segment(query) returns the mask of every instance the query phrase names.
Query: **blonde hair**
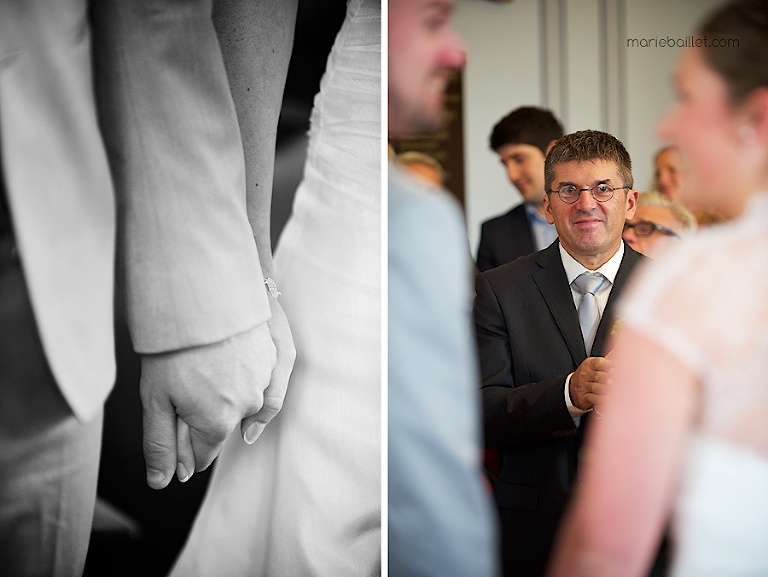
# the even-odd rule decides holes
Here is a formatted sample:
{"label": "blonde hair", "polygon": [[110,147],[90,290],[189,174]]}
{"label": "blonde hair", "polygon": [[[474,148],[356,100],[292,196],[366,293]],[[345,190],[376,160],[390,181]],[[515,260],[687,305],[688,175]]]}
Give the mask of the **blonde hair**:
{"label": "blonde hair", "polygon": [[641,192],[638,197],[638,207],[647,206],[656,206],[669,208],[675,217],[682,225],[685,232],[693,232],[697,227],[697,222],[695,216],[683,205],[679,202],[671,200],[665,195],[656,191],[651,192]]}

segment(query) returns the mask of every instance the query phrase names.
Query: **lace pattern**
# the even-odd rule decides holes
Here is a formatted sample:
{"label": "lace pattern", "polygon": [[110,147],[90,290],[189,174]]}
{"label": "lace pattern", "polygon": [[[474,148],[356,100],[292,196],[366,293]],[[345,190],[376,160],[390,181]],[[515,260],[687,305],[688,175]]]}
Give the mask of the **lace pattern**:
{"label": "lace pattern", "polygon": [[754,439],[754,448],[768,454],[768,433],[765,424],[768,418],[768,193],[761,193],[753,198],[743,216],[736,221],[705,230],[664,255],[661,260],[647,263],[618,307],[623,321],[665,348],[698,375],[702,385],[701,428],[722,438],[744,440]]}

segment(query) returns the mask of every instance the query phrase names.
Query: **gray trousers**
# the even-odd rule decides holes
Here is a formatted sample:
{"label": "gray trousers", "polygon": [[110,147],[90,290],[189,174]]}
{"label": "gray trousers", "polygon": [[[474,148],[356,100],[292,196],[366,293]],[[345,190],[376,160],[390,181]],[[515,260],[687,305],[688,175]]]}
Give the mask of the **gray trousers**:
{"label": "gray trousers", "polygon": [[90,535],[95,501],[101,439],[102,414],[87,424],[77,422],[63,398],[49,369],[36,327],[20,263],[10,257],[10,239],[0,239],[0,574],[6,577],[29,576],[79,577],[83,571]]}

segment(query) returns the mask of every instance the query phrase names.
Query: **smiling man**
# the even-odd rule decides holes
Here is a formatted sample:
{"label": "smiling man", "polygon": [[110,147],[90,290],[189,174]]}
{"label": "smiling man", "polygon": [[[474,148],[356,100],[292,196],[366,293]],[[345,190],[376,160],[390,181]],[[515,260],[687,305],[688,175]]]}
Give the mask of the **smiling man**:
{"label": "smiling man", "polygon": [[631,272],[643,257],[622,242],[624,222],[634,215],[638,193],[633,188],[630,157],[621,142],[609,134],[596,131],[582,131],[563,136],[550,150],[544,166],[545,182],[544,215],[557,229],[559,241],[540,251],[477,275],[475,317],[483,385],[484,425],[487,446],[503,451],[502,469],[494,490],[501,526],[504,575],[522,577],[543,575],[555,532],[574,480],[584,415],[591,412],[605,394],[611,362],[604,355],[606,342],[614,322],[610,310]]}
{"label": "smiling man", "polygon": [[490,148],[495,152],[505,169],[509,181],[516,187],[524,201],[504,214],[485,221],[482,225],[477,257],[478,270],[484,271],[514,260],[518,257],[546,248],[553,242],[556,236],[555,228],[547,222],[544,213],[543,198],[545,194],[544,185],[544,162],[546,154],[563,134],[563,126],[550,110],[536,107],[520,107],[507,114],[494,126],[490,138]]}

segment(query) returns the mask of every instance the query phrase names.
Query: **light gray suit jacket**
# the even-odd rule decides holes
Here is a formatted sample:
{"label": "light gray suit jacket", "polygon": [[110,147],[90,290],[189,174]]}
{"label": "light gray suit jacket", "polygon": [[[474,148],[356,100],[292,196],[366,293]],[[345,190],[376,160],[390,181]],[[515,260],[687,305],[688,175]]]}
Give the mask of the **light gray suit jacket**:
{"label": "light gray suit jacket", "polygon": [[246,204],[245,161],[237,117],[212,17],[212,0],[87,2],[83,0],[5,0],[0,6],[0,142],[7,193],[29,290],[45,351],[55,378],[76,416],[86,420],[99,410],[114,381],[113,312],[115,245],[115,214],[117,210],[117,262],[134,348],[141,353],[158,353],[214,343],[232,337],[268,320],[270,312]]}
{"label": "light gray suit jacket", "polygon": [[115,215],[113,192],[105,152],[98,129],[91,70],[91,38],[87,21],[87,6],[83,0],[4,0],[0,5],[0,147],[3,173],[19,251],[39,333],[50,368],[74,414],[83,421],[95,416],[114,383],[113,320],[113,278]]}
{"label": "light gray suit jacket", "polygon": [[483,485],[480,464],[480,423],[479,377],[471,324],[471,260],[463,220],[456,203],[443,192],[425,189],[391,168],[389,175],[388,377],[389,523],[390,574],[404,576],[428,575],[485,577],[496,574],[497,555],[488,494]]}
{"label": "light gray suit jacket", "polygon": [[101,126],[108,152],[118,201],[118,274],[124,284],[128,321],[134,348],[138,353],[159,353],[218,342],[248,330],[270,319],[270,309],[246,205],[245,162],[237,116],[212,16],[212,0],[191,0],[184,2],[169,0],[101,0],[93,3],[95,73]]}

